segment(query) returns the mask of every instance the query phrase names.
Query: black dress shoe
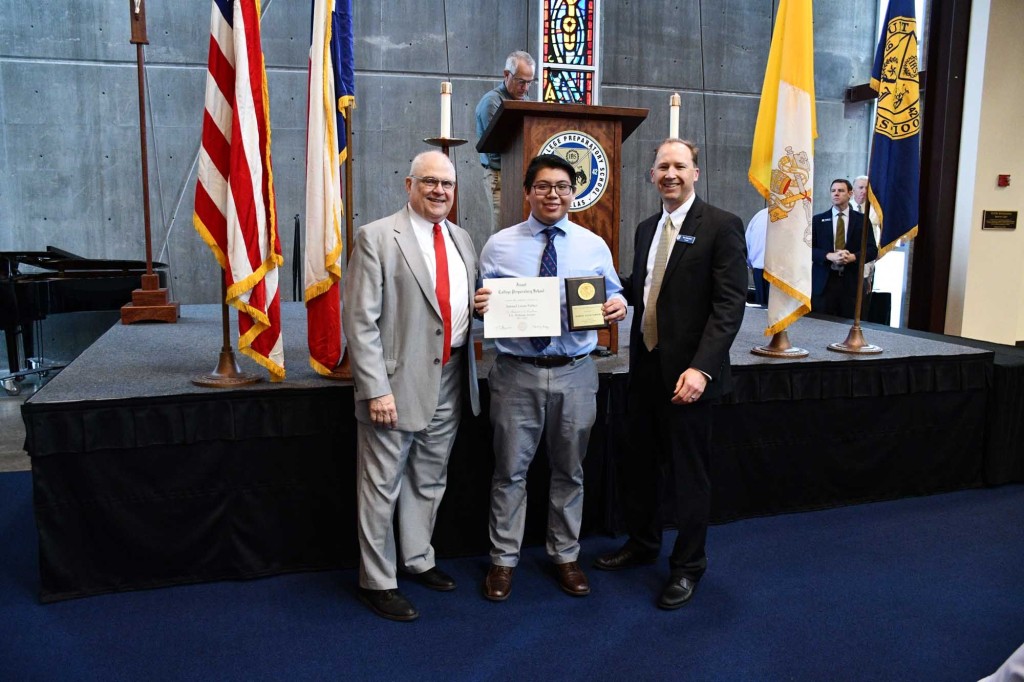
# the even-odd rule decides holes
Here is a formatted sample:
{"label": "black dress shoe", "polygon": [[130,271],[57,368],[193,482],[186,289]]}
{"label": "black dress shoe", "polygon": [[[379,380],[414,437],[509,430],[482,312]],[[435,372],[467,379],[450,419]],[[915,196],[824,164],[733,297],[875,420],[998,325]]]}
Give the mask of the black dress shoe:
{"label": "black dress shoe", "polygon": [[424,586],[437,591],[450,591],[456,589],[456,583],[453,578],[435,566],[423,572],[416,574],[412,574],[412,578]]}
{"label": "black dress shoe", "polygon": [[600,570],[613,571],[637,566],[654,564],[658,557],[658,552],[647,550],[637,550],[627,543],[616,552],[602,556],[595,560],[594,566]]}
{"label": "black dress shoe", "polygon": [[692,599],[697,587],[697,583],[690,579],[685,577],[672,577],[662,592],[658,601],[658,607],[664,609],[669,610],[676,609],[685,605]]}
{"label": "black dress shoe", "polygon": [[360,587],[358,590],[359,598],[378,615],[384,618],[397,621],[410,621],[418,618],[419,614],[415,607],[396,589],[382,590],[373,590]]}

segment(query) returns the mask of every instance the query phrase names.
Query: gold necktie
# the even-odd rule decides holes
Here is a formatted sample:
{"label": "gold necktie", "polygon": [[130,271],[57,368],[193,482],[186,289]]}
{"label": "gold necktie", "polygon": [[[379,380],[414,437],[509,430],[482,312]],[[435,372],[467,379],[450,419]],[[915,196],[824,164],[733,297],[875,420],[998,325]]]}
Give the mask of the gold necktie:
{"label": "gold necktie", "polygon": [[838,215],[836,226],[835,243],[835,250],[837,251],[846,249],[845,232],[845,226],[844,215],[841,211]]}
{"label": "gold necktie", "polygon": [[646,304],[642,329],[644,345],[651,351],[657,346],[658,339],[657,326],[657,302],[674,234],[674,226],[670,218],[666,218],[662,226],[662,231],[655,257],[650,288]]}

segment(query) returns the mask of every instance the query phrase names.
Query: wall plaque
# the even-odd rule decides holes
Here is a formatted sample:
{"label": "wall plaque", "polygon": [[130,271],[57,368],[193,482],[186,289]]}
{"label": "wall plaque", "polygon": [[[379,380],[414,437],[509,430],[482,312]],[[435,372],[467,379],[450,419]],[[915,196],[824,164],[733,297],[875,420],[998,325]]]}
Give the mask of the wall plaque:
{"label": "wall plaque", "polygon": [[983,211],[983,218],[982,229],[991,230],[1015,230],[1017,222],[1017,211],[989,211]]}

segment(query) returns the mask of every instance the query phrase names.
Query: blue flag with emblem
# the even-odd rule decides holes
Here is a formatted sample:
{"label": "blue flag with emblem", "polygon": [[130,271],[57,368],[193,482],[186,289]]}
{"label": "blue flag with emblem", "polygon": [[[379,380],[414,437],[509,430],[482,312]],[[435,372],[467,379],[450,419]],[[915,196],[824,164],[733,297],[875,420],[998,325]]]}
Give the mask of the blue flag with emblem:
{"label": "blue flag with emblem", "polygon": [[918,70],[919,57],[914,0],[890,0],[874,60],[871,84],[878,94],[874,133],[869,171],[869,201],[877,216],[881,231],[878,247],[879,258],[903,240],[917,235],[919,198],[921,105]]}

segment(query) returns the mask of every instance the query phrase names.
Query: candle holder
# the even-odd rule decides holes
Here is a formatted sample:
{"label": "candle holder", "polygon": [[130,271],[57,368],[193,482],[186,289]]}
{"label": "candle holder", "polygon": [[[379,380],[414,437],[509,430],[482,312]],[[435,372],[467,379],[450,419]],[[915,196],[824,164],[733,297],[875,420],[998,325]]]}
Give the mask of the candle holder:
{"label": "candle holder", "polygon": [[435,137],[433,138],[423,138],[424,142],[433,146],[440,147],[447,154],[448,148],[460,146],[468,142],[466,139],[445,137]]}

